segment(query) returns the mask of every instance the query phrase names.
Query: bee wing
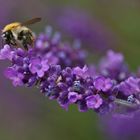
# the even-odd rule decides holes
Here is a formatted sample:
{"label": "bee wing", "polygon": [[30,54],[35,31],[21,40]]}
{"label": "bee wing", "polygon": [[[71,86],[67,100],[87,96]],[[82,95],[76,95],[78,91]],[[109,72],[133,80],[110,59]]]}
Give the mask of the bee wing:
{"label": "bee wing", "polygon": [[27,21],[21,23],[20,25],[22,26],[31,25],[41,21],[41,18],[37,18],[39,17],[35,18],[34,18]]}

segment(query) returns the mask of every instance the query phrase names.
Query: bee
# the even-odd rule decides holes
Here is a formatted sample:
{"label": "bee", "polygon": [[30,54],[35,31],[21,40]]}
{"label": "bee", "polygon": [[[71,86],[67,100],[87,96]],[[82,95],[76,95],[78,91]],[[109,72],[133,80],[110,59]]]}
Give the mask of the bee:
{"label": "bee", "polygon": [[33,24],[41,21],[41,18],[34,18],[32,19],[21,23],[19,22],[9,23],[11,24],[6,25],[2,31],[2,41],[6,44],[7,44],[18,47],[22,47],[26,50],[28,50],[29,45],[30,46],[34,46],[33,45],[35,38],[34,33],[27,27],[25,26],[30,25],[32,25]]}

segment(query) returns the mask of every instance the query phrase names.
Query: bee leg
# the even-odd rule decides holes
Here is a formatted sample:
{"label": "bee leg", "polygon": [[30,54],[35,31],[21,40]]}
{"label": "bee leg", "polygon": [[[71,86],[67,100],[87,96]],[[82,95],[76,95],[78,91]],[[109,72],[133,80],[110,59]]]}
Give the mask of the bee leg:
{"label": "bee leg", "polygon": [[16,41],[16,43],[15,47],[18,48],[22,48],[22,46],[20,42]]}
{"label": "bee leg", "polygon": [[24,49],[28,51],[28,45],[23,44]]}

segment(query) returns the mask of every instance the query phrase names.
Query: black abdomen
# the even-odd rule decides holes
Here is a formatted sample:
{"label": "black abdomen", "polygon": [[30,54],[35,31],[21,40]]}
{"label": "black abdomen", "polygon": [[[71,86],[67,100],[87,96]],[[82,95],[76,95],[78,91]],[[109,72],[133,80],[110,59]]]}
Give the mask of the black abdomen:
{"label": "black abdomen", "polygon": [[32,33],[28,30],[22,30],[22,31],[18,33],[18,40],[21,41],[22,44],[24,48],[28,50],[28,45],[32,45],[33,41],[33,37]]}

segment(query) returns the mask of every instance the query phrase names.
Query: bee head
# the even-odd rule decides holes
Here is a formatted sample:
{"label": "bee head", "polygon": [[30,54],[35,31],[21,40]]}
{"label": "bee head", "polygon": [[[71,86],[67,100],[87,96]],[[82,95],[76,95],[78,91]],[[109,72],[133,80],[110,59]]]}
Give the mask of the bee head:
{"label": "bee head", "polygon": [[12,33],[12,30],[20,25],[20,23],[16,22],[9,24],[4,27],[2,31],[1,38],[2,36],[3,40],[9,40]]}
{"label": "bee head", "polygon": [[11,32],[9,29],[8,31],[2,32],[1,36],[3,40],[4,38],[4,40],[7,39],[8,36],[10,36],[8,35],[12,33]]}
{"label": "bee head", "polygon": [[1,36],[2,38],[2,44],[13,44],[10,42],[14,42],[12,41],[13,39],[12,31],[11,30],[7,30],[9,31],[2,32]]}

